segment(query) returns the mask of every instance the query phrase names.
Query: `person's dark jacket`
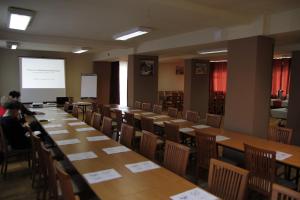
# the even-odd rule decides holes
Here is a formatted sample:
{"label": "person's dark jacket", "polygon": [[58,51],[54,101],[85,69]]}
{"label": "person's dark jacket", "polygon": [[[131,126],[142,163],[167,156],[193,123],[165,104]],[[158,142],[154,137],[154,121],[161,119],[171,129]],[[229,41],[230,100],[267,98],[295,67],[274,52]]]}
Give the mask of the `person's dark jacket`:
{"label": "person's dark jacket", "polygon": [[25,115],[30,115],[31,116],[36,114],[36,113],[31,111],[24,106],[24,104],[20,103],[20,105],[21,109],[20,107],[21,113],[22,115],[27,114]]}

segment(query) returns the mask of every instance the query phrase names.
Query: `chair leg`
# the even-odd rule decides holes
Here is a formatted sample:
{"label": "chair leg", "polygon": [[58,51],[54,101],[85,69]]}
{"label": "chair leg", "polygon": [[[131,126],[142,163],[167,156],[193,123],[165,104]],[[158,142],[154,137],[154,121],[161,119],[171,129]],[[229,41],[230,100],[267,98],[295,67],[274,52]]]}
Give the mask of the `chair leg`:
{"label": "chair leg", "polygon": [[4,168],[3,176],[5,180],[7,175],[7,171],[8,163],[6,159],[4,164],[5,165]]}

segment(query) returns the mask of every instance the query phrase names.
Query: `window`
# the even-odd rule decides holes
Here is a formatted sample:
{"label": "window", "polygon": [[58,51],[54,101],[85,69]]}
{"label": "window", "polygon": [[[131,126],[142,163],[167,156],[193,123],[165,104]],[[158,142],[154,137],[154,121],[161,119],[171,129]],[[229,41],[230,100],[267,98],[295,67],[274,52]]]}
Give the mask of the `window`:
{"label": "window", "polygon": [[127,106],[127,82],[128,62],[126,61],[120,61],[119,70],[119,84],[120,92],[120,105],[123,106]]}

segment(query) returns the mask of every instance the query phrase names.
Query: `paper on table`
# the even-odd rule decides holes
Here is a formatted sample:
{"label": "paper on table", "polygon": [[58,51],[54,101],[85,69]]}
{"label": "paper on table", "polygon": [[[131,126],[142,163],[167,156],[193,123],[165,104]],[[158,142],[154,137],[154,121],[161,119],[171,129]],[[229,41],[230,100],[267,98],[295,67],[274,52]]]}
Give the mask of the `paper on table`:
{"label": "paper on table", "polygon": [[212,126],[204,125],[196,125],[191,127],[199,129],[208,128]]}
{"label": "paper on table", "polygon": [[177,123],[182,122],[186,122],[186,120],[182,119],[174,119],[176,120],[171,120],[171,122]]}
{"label": "paper on table", "polygon": [[59,115],[68,115],[70,113],[62,112],[60,112],[55,114]]}
{"label": "paper on table", "polygon": [[155,118],[160,119],[161,118],[165,118],[169,116],[166,115],[157,115],[159,116],[155,116]]}
{"label": "paper on table", "polygon": [[191,132],[195,130],[191,128],[180,128],[179,131],[182,132],[186,133],[187,132]]}
{"label": "paper on table", "polygon": [[88,141],[98,141],[109,140],[109,137],[105,136],[92,136],[90,137],[86,137]]}
{"label": "paper on table", "polygon": [[114,154],[123,152],[127,152],[131,150],[130,149],[124,146],[116,146],[118,147],[103,148],[102,150],[108,154]]}
{"label": "paper on table", "polygon": [[114,169],[106,169],[108,170],[103,170],[95,172],[89,173],[87,173],[83,175],[85,179],[86,179],[89,184],[93,184],[102,182],[118,178],[123,177]]}
{"label": "paper on table", "polygon": [[136,173],[142,172],[155,169],[160,168],[160,166],[150,161],[143,161],[145,162],[141,162],[129,164],[124,165],[131,171],[131,172]]}
{"label": "paper on table", "polygon": [[142,110],[139,109],[134,109],[129,111],[133,112],[137,112]]}
{"label": "paper on table", "polygon": [[61,120],[68,121],[74,121],[79,119],[76,118],[66,118]]}
{"label": "paper on table", "polygon": [[284,152],[276,151],[276,160],[282,161],[283,160],[288,158],[292,156],[292,154],[289,154]]}
{"label": "paper on table", "polygon": [[219,135],[216,136],[216,141],[219,142],[224,141],[230,139],[230,138],[225,136]]}
{"label": "paper on table", "polygon": [[45,128],[53,128],[62,127],[62,124],[48,124],[43,126]]}
{"label": "paper on table", "polygon": [[220,199],[200,188],[195,188],[190,190],[189,190],[185,192],[175,195],[170,197],[170,199],[175,200],[216,200]]}
{"label": "paper on table", "polygon": [[61,140],[56,141],[57,145],[61,145],[60,146],[64,145],[75,144],[80,143],[80,140],[76,138],[73,139]]}
{"label": "paper on table", "polygon": [[70,161],[75,161],[89,159],[96,158],[98,157],[94,152],[90,151],[88,152],[83,152],[79,153],[69,154],[67,156]]}
{"label": "paper on table", "polygon": [[64,130],[66,129],[62,130],[50,131],[48,131],[48,134],[52,135],[61,134],[65,134],[69,133],[68,130]]}
{"label": "paper on table", "polygon": [[84,128],[80,128],[74,129],[78,132],[83,132],[88,131],[92,131],[97,130],[95,128],[91,127],[88,127]]}
{"label": "paper on table", "polygon": [[75,126],[86,125],[86,123],[84,122],[71,122],[73,123],[68,123],[69,126]]}
{"label": "paper on table", "polygon": [[150,115],[155,113],[149,112],[144,112],[140,114],[145,115]]}

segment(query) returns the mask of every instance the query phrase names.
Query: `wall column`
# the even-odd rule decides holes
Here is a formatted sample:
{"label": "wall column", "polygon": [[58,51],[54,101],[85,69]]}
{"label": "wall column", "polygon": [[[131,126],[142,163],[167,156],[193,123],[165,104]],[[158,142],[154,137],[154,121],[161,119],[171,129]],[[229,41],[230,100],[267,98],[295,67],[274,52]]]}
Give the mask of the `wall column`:
{"label": "wall column", "polygon": [[230,130],[238,131],[249,134],[261,137],[266,137],[269,125],[270,109],[270,99],[272,75],[272,64],[274,40],[263,36],[257,36],[249,38],[233,40],[228,42],[228,64],[227,87],[227,91],[225,103],[225,111],[224,128]]}

